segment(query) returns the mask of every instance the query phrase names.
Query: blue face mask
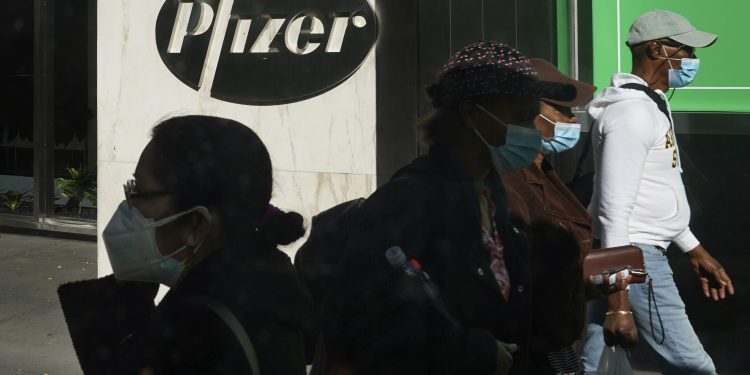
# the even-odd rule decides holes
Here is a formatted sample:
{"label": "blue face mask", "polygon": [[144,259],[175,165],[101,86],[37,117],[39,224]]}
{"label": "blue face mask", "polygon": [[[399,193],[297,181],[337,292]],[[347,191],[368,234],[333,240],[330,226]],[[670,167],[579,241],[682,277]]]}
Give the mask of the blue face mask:
{"label": "blue face mask", "polygon": [[[675,59],[667,57],[663,59],[666,59],[670,66],[668,80],[668,86],[671,88],[679,88],[687,86],[696,78],[700,64],[700,59],[694,58],[689,58]],[[670,60],[681,60],[681,69],[674,69]],[[662,45],[662,47],[666,55],[666,51]]]}
{"label": "blue face mask", "polygon": [[552,138],[544,138],[542,141],[542,147],[547,152],[554,153],[558,153],[572,149],[578,143],[580,136],[581,125],[577,123],[567,123],[559,122],[555,123],[543,115],[538,115],[555,126],[554,130],[554,134]]}
{"label": "blue face mask", "polygon": [[493,146],[486,141],[475,128],[474,131],[482,141],[489,149],[493,164],[498,173],[511,172],[520,170],[531,164],[536,158],[540,150],[543,136],[539,130],[510,124],[504,122],[481,106],[477,104],[477,107],[494,119],[505,126],[507,130],[505,144],[501,146]]}

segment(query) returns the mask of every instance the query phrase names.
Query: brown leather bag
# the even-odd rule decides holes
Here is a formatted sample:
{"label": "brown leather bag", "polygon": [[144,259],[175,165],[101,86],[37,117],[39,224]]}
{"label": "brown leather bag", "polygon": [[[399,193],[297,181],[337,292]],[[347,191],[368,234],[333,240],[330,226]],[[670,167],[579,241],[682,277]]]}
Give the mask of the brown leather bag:
{"label": "brown leather bag", "polygon": [[591,276],[600,275],[604,273],[611,273],[625,269],[630,269],[632,278],[630,283],[644,283],[647,276],[646,267],[641,249],[635,246],[629,245],[619,247],[591,250],[584,260],[583,267],[583,276],[586,281]]}

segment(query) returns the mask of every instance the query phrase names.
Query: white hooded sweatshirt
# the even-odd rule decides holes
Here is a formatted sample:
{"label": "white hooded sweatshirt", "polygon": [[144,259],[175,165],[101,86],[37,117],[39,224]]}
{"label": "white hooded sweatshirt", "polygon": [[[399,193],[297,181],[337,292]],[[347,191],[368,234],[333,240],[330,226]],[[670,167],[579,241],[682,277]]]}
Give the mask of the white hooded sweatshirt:
{"label": "white hooded sweatshirt", "polygon": [[[680,161],[674,131],[668,119],[644,92],[618,87],[627,83],[648,84],[638,76],[619,72],[613,76],[612,87],[605,88],[586,108],[592,119],[592,141],[595,163],[594,194],[588,209],[593,219],[595,237],[600,238],[604,249],[634,243],[643,243],[666,248],[672,241],[685,253],[700,244],[689,228],[690,211],[681,177]],[[664,95],[658,89],[657,94]]]}

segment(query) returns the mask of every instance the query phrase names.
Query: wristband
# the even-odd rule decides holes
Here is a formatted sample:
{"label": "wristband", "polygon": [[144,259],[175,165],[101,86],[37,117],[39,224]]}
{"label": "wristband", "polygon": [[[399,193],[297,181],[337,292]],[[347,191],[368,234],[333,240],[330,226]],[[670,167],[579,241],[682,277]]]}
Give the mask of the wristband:
{"label": "wristband", "polygon": [[632,311],[626,310],[615,310],[613,311],[607,311],[605,315],[607,316],[614,315],[631,315],[633,314]]}

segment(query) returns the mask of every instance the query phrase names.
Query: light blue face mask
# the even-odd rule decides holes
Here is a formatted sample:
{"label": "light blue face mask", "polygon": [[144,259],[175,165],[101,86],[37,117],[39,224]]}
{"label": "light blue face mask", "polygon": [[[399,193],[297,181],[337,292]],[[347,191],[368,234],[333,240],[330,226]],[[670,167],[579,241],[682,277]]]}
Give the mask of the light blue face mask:
{"label": "light blue face mask", "polygon": [[474,131],[482,141],[489,149],[493,164],[498,173],[511,172],[520,170],[531,164],[536,158],[540,150],[543,136],[539,130],[506,123],[477,103],[477,107],[494,119],[505,126],[507,130],[505,144],[501,146],[495,146],[488,143],[475,128]]}
{"label": "light blue face mask", "polygon": [[[667,57],[665,58],[670,66],[668,80],[668,86],[671,88],[680,88],[689,85],[696,78],[700,65],[700,59],[694,58],[689,58],[675,59]],[[681,69],[673,69],[671,62],[671,60],[681,60]],[[666,55],[666,51],[662,45],[662,48]]]}
{"label": "light blue face mask", "polygon": [[552,153],[560,153],[572,149],[579,142],[581,126],[579,123],[567,123],[559,122],[555,123],[543,115],[538,115],[555,126],[553,138],[544,138],[542,141],[542,146],[545,151]]}

